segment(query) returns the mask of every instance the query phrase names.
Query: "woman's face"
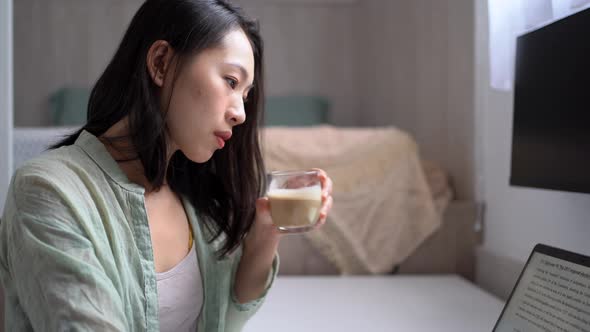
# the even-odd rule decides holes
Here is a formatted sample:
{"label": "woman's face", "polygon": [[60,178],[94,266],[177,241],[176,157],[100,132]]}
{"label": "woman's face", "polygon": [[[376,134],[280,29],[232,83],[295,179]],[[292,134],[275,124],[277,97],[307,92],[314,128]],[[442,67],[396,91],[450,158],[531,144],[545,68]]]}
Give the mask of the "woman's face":
{"label": "woman's face", "polygon": [[[180,71],[172,91],[167,118],[168,134],[172,144],[173,151],[179,149],[191,160],[198,163],[202,163],[208,161],[216,150],[223,148],[225,141],[230,139],[232,128],[245,122],[246,118],[244,104],[254,79],[254,59],[252,47],[246,35],[242,29],[236,29],[226,35],[218,47],[205,50],[190,59]],[[164,84],[164,91],[168,90],[172,83],[166,80]]]}

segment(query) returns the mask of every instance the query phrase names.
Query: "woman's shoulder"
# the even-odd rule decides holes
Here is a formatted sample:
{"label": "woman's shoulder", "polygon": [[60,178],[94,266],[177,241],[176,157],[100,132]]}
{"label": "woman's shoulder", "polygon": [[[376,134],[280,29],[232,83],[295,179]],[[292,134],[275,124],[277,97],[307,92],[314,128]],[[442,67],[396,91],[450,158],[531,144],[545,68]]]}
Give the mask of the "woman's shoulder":
{"label": "woman's shoulder", "polygon": [[33,177],[41,177],[50,180],[55,180],[64,179],[73,172],[78,171],[82,168],[86,168],[90,161],[88,156],[78,147],[74,145],[70,145],[51,150],[46,151],[40,155],[25,162],[14,171],[13,180],[24,180]]}
{"label": "woman's shoulder", "polygon": [[9,191],[16,200],[22,202],[29,200],[35,200],[59,196],[74,196],[79,194],[80,187],[84,185],[84,178],[91,171],[89,158],[78,146],[72,145],[52,150],[47,151],[36,157],[25,162],[19,167],[15,171],[12,178]]}

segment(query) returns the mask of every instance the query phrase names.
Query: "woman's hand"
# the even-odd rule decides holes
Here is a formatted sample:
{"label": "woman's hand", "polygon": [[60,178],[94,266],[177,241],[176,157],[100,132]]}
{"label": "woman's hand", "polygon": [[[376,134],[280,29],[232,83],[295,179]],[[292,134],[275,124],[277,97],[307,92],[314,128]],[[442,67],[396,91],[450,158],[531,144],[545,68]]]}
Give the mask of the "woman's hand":
{"label": "woman's hand", "polygon": [[[274,253],[277,249],[282,234],[273,223],[270,211],[270,205],[267,197],[263,197],[258,199],[256,203],[256,214],[254,222],[245,240],[244,249],[253,254],[267,258],[274,257]],[[313,229],[320,227],[325,223],[333,204],[332,191],[333,183],[325,171],[315,168],[314,170],[318,172],[322,190],[322,206],[320,210],[319,219]]]}
{"label": "woman's hand", "polygon": [[246,303],[259,298],[266,288],[268,277],[271,272],[272,262],[277,251],[280,239],[282,235],[272,222],[268,198],[259,198],[256,203],[256,214],[254,222],[243,243],[243,251],[236,275],[234,289],[237,300],[241,303]]}
{"label": "woman's hand", "polygon": [[333,205],[332,191],[333,183],[329,177],[326,172],[320,169],[314,168],[313,170],[319,171],[319,177],[321,182],[322,190],[322,206],[320,212],[319,220],[314,228],[322,226],[326,221],[328,215]]}
{"label": "woman's hand", "polygon": [[271,262],[278,247],[279,241],[282,235],[278,228],[273,224],[270,212],[270,205],[267,197],[257,199],[256,204],[256,213],[254,222],[244,241],[244,253],[264,259],[267,262]]}
{"label": "woman's hand", "polygon": [[[256,213],[254,222],[244,241],[243,248],[243,252],[236,276],[235,291],[238,301],[245,303],[253,300],[259,297],[267,286],[266,283],[280,240],[283,235],[273,223],[270,211],[270,205],[267,196],[256,200]],[[322,169],[313,169],[319,172],[319,176],[322,188],[322,205],[320,212],[319,219],[314,229],[325,224],[326,219],[333,204],[332,191],[332,181]]]}

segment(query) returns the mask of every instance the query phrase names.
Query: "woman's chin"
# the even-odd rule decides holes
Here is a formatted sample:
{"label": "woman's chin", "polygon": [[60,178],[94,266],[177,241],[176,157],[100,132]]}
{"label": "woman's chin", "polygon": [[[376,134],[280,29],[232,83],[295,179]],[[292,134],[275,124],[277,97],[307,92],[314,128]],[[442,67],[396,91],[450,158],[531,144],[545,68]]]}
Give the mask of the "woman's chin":
{"label": "woman's chin", "polygon": [[204,163],[210,160],[213,155],[213,151],[197,151],[189,154],[185,153],[185,156],[190,160],[196,163]]}

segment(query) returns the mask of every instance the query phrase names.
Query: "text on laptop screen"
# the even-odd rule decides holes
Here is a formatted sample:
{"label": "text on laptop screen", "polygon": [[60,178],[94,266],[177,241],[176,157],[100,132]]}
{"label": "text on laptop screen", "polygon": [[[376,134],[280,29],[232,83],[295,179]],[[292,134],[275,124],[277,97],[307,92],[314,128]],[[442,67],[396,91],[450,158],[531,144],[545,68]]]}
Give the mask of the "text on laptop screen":
{"label": "text on laptop screen", "polygon": [[505,309],[503,314],[494,331],[503,332],[556,331],[590,332],[590,268],[534,251]]}

